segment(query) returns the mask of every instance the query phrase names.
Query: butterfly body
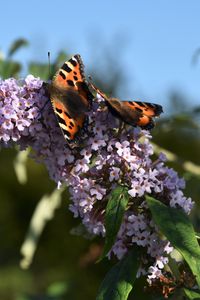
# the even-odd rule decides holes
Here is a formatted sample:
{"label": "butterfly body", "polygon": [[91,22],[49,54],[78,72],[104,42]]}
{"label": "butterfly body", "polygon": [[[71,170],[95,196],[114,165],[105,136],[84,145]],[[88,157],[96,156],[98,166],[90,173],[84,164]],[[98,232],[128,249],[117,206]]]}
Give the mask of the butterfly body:
{"label": "butterfly body", "polygon": [[84,71],[84,67],[80,55],[74,55],[71,59],[65,62],[55,75],[53,79],[51,84],[49,84],[48,89],[51,101],[58,123],[65,138],[69,145],[75,144],[80,136],[82,131],[87,123],[87,117],[86,112],[89,111],[93,97],[87,85],[85,78]]}

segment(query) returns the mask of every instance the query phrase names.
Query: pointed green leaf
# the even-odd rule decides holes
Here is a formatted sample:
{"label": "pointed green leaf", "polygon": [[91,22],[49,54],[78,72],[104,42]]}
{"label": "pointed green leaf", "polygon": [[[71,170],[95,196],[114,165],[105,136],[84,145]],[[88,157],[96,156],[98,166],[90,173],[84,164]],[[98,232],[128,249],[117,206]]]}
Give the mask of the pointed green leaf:
{"label": "pointed green leaf", "polygon": [[191,290],[184,288],[186,289],[183,289],[185,294],[189,300],[199,300],[200,298],[200,292],[199,291],[195,291]]}
{"label": "pointed green leaf", "polygon": [[55,210],[60,206],[62,199],[62,192],[63,192],[65,188],[63,185],[60,189],[56,189],[50,194],[52,195],[44,195],[38,203],[30,222],[29,228],[27,234],[23,243],[21,246],[20,253],[21,251],[22,257],[20,264],[21,268],[26,269],[28,269],[32,263],[33,257],[37,248],[39,239],[48,221],[52,219],[54,216]]}
{"label": "pointed green leaf", "polygon": [[24,39],[20,38],[22,39],[18,39],[11,44],[8,54],[9,57],[13,55],[16,51],[20,49],[20,48],[28,45],[28,41]]}
{"label": "pointed green leaf", "polygon": [[126,300],[129,294],[133,287],[133,286],[139,266],[140,262],[140,249],[136,247],[132,250],[120,261],[108,272],[101,285],[98,292],[96,300]]}
{"label": "pointed green leaf", "polygon": [[191,270],[196,277],[197,284],[200,288],[200,248],[196,238],[194,230],[192,225],[188,217],[182,209],[172,208],[165,205],[159,201],[151,197],[147,196],[147,202],[152,214],[153,219],[160,229],[161,231],[167,238],[171,243],[173,247],[177,249],[181,254],[188,264]]}
{"label": "pointed green leaf", "polygon": [[109,251],[113,245],[115,241],[120,227],[122,222],[125,210],[127,206],[129,197],[127,188],[120,186],[119,185],[116,189],[111,192],[106,208],[105,219],[105,224],[106,232],[105,243],[102,255],[101,255],[100,259],[103,259]]}

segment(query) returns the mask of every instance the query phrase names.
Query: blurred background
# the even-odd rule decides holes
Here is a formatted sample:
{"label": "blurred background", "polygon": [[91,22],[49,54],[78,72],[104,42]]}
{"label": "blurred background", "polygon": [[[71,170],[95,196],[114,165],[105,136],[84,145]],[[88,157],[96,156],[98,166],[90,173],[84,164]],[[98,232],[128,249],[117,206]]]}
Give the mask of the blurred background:
{"label": "blurred background", "polygon": [[[192,197],[197,204],[191,215],[196,231],[200,231],[199,202],[200,187],[199,183],[200,171],[200,22],[199,14],[200,6],[199,0],[185,1],[134,0],[120,1],[67,1],[61,0],[56,2],[35,0],[29,1],[20,0],[15,2],[1,2],[0,35],[0,77],[4,79],[11,77],[22,78],[30,73],[45,80],[49,78],[47,51],[51,52],[51,69],[52,75],[62,63],[72,55],[78,53],[82,56],[86,69],[86,74],[91,75],[96,83],[107,93],[125,100],[138,100],[158,103],[163,106],[164,112],[152,133],[156,152],[165,151],[169,160],[168,165],[173,167],[186,181],[185,195]],[[79,220],[75,219],[68,210],[69,198],[66,190],[57,194],[55,183],[49,180],[45,167],[28,158],[28,153],[18,153],[17,149],[2,149],[0,156],[0,226],[1,237],[0,258],[0,299],[9,300],[29,300],[94,299],[99,285],[111,264],[107,262],[95,263],[102,241],[86,239],[78,234],[84,230],[79,226]],[[50,202],[52,207],[52,216],[41,225],[34,242],[26,252],[27,260],[22,260],[21,249],[24,242],[30,241],[29,229],[31,220],[37,222],[37,216],[44,201]],[[139,281],[131,299],[137,299],[137,291],[143,283]],[[143,295],[141,299],[150,299],[149,295]],[[33,245],[37,246],[34,255]],[[34,256],[32,262],[30,251]]]}

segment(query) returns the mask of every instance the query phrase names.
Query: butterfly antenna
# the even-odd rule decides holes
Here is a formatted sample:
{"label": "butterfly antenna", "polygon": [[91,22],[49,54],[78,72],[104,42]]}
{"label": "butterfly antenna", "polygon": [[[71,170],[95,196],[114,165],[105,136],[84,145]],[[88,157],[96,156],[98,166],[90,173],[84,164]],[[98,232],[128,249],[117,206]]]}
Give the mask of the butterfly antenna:
{"label": "butterfly antenna", "polygon": [[98,88],[97,87],[93,82],[92,78],[89,74],[88,79],[89,77],[89,83],[88,81],[89,85],[90,87],[91,85],[91,88],[95,90],[99,95],[105,99],[107,99],[107,97],[105,93],[104,93]]}
{"label": "butterfly antenna", "polygon": [[48,50],[48,65],[49,79],[51,75],[51,71],[50,58],[50,53]]}

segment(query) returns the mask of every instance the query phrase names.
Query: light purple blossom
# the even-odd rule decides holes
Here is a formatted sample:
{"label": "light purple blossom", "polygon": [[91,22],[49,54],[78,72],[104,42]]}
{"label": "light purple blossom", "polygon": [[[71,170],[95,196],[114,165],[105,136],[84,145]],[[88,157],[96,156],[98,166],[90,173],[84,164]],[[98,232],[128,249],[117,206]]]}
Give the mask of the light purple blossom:
{"label": "light purple blossom", "polygon": [[[126,128],[119,134],[117,130],[118,126],[118,119],[114,118],[107,110],[103,99],[99,96],[94,101],[92,109],[88,114],[89,119],[88,132],[82,138],[82,148],[70,148],[65,141],[57,122],[50,102],[46,95],[45,90],[42,86],[42,81],[29,75],[22,82],[14,79],[0,80],[0,143],[2,147],[11,147],[14,143],[19,145],[21,150],[31,145],[35,153],[34,157],[37,161],[45,164],[52,179],[57,183],[59,188],[63,182],[68,185],[72,201],[69,207],[75,217],[80,217],[87,230],[92,234],[105,236],[105,228],[104,224],[106,204],[110,193],[120,183],[128,187],[129,198],[129,206],[125,213],[124,218],[115,243],[107,256],[115,255],[120,260],[128,250],[135,245],[145,247],[146,252],[138,274],[148,274],[149,282],[162,274],[162,270],[168,261],[167,255],[173,250],[168,241],[161,239],[158,229],[150,217],[144,195],[151,194],[160,201],[164,199],[166,204],[172,207],[181,207],[186,213],[190,213],[193,205],[192,200],[185,197],[182,191],[184,187],[184,180],[178,177],[175,171],[164,164],[166,158],[164,154],[160,154],[156,161],[152,161],[153,148],[149,141],[152,137],[148,131],[132,127]],[[149,267],[149,260],[152,265]]]}
{"label": "light purple blossom", "polygon": [[117,181],[120,177],[120,169],[116,167],[112,167],[110,171],[109,181],[110,179],[111,183],[114,179],[115,180]]}

